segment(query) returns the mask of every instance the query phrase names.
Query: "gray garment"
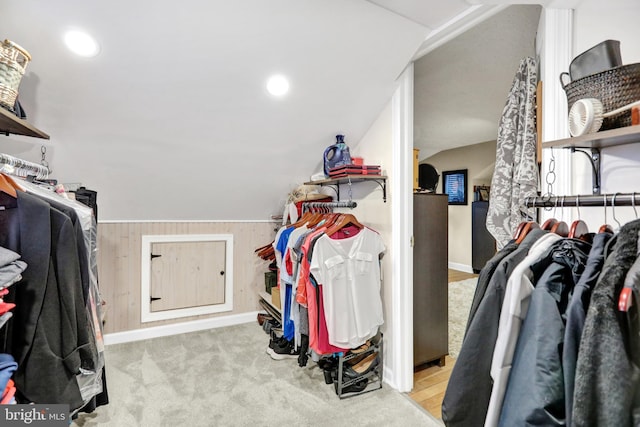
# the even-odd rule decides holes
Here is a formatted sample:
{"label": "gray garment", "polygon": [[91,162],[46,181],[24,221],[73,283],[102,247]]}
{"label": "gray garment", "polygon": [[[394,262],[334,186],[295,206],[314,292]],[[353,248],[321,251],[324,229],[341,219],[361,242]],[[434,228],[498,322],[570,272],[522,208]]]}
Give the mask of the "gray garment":
{"label": "gray garment", "polygon": [[536,160],[536,151],[535,100],[537,81],[536,61],[529,57],[520,61],[520,65],[513,82],[502,116],[498,131],[495,168],[491,184],[490,202],[486,220],[487,230],[495,237],[498,249],[504,247],[510,240],[519,223],[523,221],[527,215],[522,214],[521,207],[525,205],[525,199],[536,195],[538,184],[538,170]]}
{"label": "gray garment", "polygon": [[492,389],[492,380],[490,374],[493,353],[498,333],[499,320],[507,282],[513,270],[526,256],[531,246],[542,236],[548,232],[540,229],[535,229],[529,232],[518,248],[500,262],[490,280],[486,292],[470,325],[461,347],[460,353],[452,371],[442,405],[442,419],[446,426],[467,427],[477,427],[485,420]]}
{"label": "gray garment", "polygon": [[579,351],[580,341],[589,304],[592,290],[595,285],[602,270],[605,256],[605,249],[612,236],[608,233],[600,233],[593,236],[592,247],[589,253],[586,267],[575,287],[566,311],[566,321],[564,337],[564,345],[562,359],[565,393],[565,409],[566,425],[571,425],[576,365]]}
{"label": "gray garment", "polygon": [[24,261],[20,260],[20,255],[15,252],[0,246],[0,289],[9,286],[22,279],[21,273],[26,269],[27,265]]}
{"label": "gray garment", "polygon": [[20,259],[20,255],[17,253],[6,248],[0,246],[0,267],[3,267],[12,263]]}
{"label": "gray garment", "polygon": [[634,408],[634,391],[639,387],[637,370],[628,356],[625,346],[626,333],[625,328],[620,322],[617,307],[618,296],[628,270],[635,261],[640,220],[636,220],[624,225],[617,236],[613,252],[607,257],[600,277],[593,291],[585,322],[576,369],[572,426],[624,427],[640,424],[640,419],[632,419],[632,413],[638,414],[638,408]]}
{"label": "gray garment", "polygon": [[571,294],[585,267],[591,245],[586,242],[574,239],[564,239],[555,243],[540,261],[532,265],[535,286],[516,346],[499,421],[500,427],[523,426],[565,426],[564,382],[562,366],[562,353],[564,333],[564,316]]}

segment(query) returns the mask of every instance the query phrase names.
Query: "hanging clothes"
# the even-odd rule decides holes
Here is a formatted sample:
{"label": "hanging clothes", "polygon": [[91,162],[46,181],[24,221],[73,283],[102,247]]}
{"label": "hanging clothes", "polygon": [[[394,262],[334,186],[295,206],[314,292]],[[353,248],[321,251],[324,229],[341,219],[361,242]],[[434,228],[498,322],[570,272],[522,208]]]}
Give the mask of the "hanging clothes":
{"label": "hanging clothes", "polygon": [[325,315],[330,345],[347,348],[356,348],[377,334],[379,328],[383,323],[382,304],[380,295],[381,283],[379,259],[385,248],[379,234],[365,227],[352,236],[341,239],[334,239],[325,233],[316,241],[310,267],[311,274],[323,285]]}
{"label": "hanging clothes", "polygon": [[497,340],[500,316],[506,287],[508,279],[515,268],[526,256],[531,246],[540,238],[549,232],[539,229],[531,230],[514,251],[502,259],[490,279],[487,289],[479,303],[477,311],[469,326],[461,347],[460,353],[452,371],[442,405],[442,418],[446,426],[467,427],[477,427],[486,417],[492,386],[492,380],[490,375],[493,351]]}
{"label": "hanging clothes", "polygon": [[597,233],[593,238],[592,247],[589,253],[585,268],[578,282],[575,286],[566,313],[566,321],[562,359],[562,364],[564,380],[566,426],[572,426],[572,417],[575,376],[576,365],[580,347],[580,342],[586,316],[586,311],[590,303],[592,290],[596,283],[603,267],[605,256],[605,250],[612,236],[609,232]]}
{"label": "hanging clothes", "polygon": [[[443,403],[443,420],[447,426],[510,426],[529,425],[560,426],[638,426],[640,421],[640,324],[637,313],[637,296],[640,266],[640,219],[624,225],[617,236],[604,232],[589,236],[591,243],[578,239],[566,238],[538,229],[531,230],[520,245],[495,266],[488,264],[486,268],[494,270],[463,341],[459,357],[452,372]],[[634,292],[631,306],[621,290],[626,287]],[[543,233],[528,249],[521,247],[536,234]],[[497,314],[501,318],[496,339],[493,320]],[[491,363],[491,377],[494,381],[487,380],[487,358]],[[540,252],[548,242],[552,242],[544,252]],[[507,277],[506,289],[501,287]],[[508,268],[509,261],[516,265]]]}
{"label": "hanging clothes", "polygon": [[7,352],[13,355],[19,365],[14,378],[18,390],[22,398],[29,402],[68,403],[73,411],[84,405],[76,378],[84,370],[91,371],[95,369],[96,354],[85,309],[76,239],[71,221],[68,217],[35,196],[19,191],[16,198],[16,208],[0,210],[0,245],[20,254],[29,267],[23,272],[23,280],[14,286],[9,296],[17,306],[13,317],[5,329],[9,338]]}
{"label": "hanging clothes", "polygon": [[[565,394],[562,361],[562,353],[565,328],[564,319],[571,295],[583,272],[591,247],[589,243],[575,239],[563,239],[553,245],[543,259],[530,266],[534,277],[531,283],[537,283],[531,294],[529,307],[523,321],[514,354],[499,420],[499,426],[535,425],[565,426]],[[538,368],[545,365],[544,371]]]}
{"label": "hanging clothes", "polygon": [[536,160],[536,151],[535,100],[537,81],[536,61],[532,58],[528,57],[521,60],[503,112],[498,131],[495,170],[491,184],[490,200],[486,222],[487,230],[495,237],[498,249],[504,247],[510,240],[517,226],[524,220],[521,210],[526,198],[535,196],[538,188],[538,172]]}
{"label": "hanging clothes", "polygon": [[619,427],[640,425],[640,409],[637,398],[640,381],[639,361],[631,359],[625,345],[628,341],[626,328],[617,309],[618,293],[622,288],[627,273],[637,257],[638,237],[640,230],[640,220],[636,220],[623,226],[616,238],[614,250],[606,260],[598,282],[593,290],[580,345],[576,369],[572,425],[577,426],[614,426]]}
{"label": "hanging clothes", "polygon": [[527,314],[531,294],[534,289],[530,272],[530,267],[544,257],[545,252],[562,237],[553,233],[547,233],[535,242],[530,249],[525,259],[520,262],[513,271],[509,278],[500,315],[498,334],[491,364],[491,375],[493,383],[485,425],[493,427],[497,426],[505,390],[511,369],[513,356],[520,332],[521,325]]}
{"label": "hanging clothes", "polygon": [[318,357],[346,352],[363,344],[378,333],[379,326],[383,324],[381,290],[380,258],[385,249],[379,234],[361,224],[350,214],[309,214],[294,224],[281,227],[276,234],[273,245],[279,272],[283,315],[283,337],[305,352],[298,357],[300,366],[305,366],[307,349]]}

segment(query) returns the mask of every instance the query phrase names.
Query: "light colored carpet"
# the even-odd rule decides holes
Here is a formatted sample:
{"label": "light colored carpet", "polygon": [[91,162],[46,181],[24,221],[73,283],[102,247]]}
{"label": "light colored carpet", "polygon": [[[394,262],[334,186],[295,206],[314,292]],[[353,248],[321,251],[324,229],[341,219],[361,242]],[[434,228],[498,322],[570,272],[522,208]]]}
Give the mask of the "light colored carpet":
{"label": "light colored carpet", "polygon": [[386,383],[382,389],[341,400],[335,393],[333,385],[325,384],[321,370],[312,362],[300,369],[295,358],[275,362],[265,352],[269,339],[257,322],[246,324],[130,343],[108,346],[106,350],[107,376],[110,404],[99,408],[93,414],[83,414],[71,425],[83,427],[96,426],[133,427],[186,426],[190,427],[231,426],[437,426],[443,425],[405,395],[392,390]]}
{"label": "light colored carpet", "polygon": [[457,358],[461,347],[472,301],[476,286],[477,278],[472,278],[461,281],[449,283],[448,287],[449,299],[448,307],[449,311],[449,326],[448,330],[449,338],[449,353],[451,357]]}

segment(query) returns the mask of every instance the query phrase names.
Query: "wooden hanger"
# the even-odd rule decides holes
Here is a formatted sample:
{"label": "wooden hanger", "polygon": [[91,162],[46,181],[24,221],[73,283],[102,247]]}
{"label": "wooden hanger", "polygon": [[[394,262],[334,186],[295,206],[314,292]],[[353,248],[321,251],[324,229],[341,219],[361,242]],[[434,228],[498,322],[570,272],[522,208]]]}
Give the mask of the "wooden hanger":
{"label": "wooden hanger", "polygon": [[576,220],[571,224],[568,237],[578,239],[589,243],[593,243],[593,234],[589,232],[588,226],[584,221],[580,220]]}
{"label": "wooden hanger", "polygon": [[602,225],[601,225],[598,231],[598,233],[609,233],[614,234],[614,231],[612,227],[608,224],[604,224]]}
{"label": "wooden hanger", "polygon": [[569,233],[569,228],[567,224],[563,221],[559,221],[553,225],[550,231],[551,232],[559,235],[563,237],[567,237]]}
{"label": "wooden hanger", "polygon": [[516,239],[516,243],[520,245],[526,236],[531,230],[540,228],[539,224],[534,221],[529,221],[527,222],[522,222],[518,227],[514,236],[514,239]]}
{"label": "wooden hanger", "polygon": [[542,230],[550,231],[553,226],[558,222],[555,218],[550,218],[546,220],[541,227]]}
{"label": "wooden hanger", "polygon": [[326,234],[330,236],[330,237],[338,231],[350,225],[354,226],[359,229],[363,229],[364,227],[355,217],[354,215],[350,214],[342,214],[342,216],[330,227],[326,230]]}
{"label": "wooden hanger", "polygon": [[6,175],[0,172],[0,191],[4,192],[14,198],[17,198],[17,188],[20,188],[17,184],[13,179]]}

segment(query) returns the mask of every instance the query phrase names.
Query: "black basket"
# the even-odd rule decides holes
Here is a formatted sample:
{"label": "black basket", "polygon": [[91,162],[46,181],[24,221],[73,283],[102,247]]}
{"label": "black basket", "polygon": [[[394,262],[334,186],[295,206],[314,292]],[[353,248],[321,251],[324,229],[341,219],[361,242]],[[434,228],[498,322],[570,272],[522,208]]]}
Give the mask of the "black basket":
{"label": "black basket", "polygon": [[[635,63],[614,68],[578,79],[565,85],[562,78],[568,73],[562,73],[560,79],[567,98],[569,111],[576,101],[586,98],[595,98],[601,101],[605,113],[619,108],[636,101],[640,100],[640,63]],[[631,125],[631,109],[622,113],[604,119],[600,130],[614,129]]]}

